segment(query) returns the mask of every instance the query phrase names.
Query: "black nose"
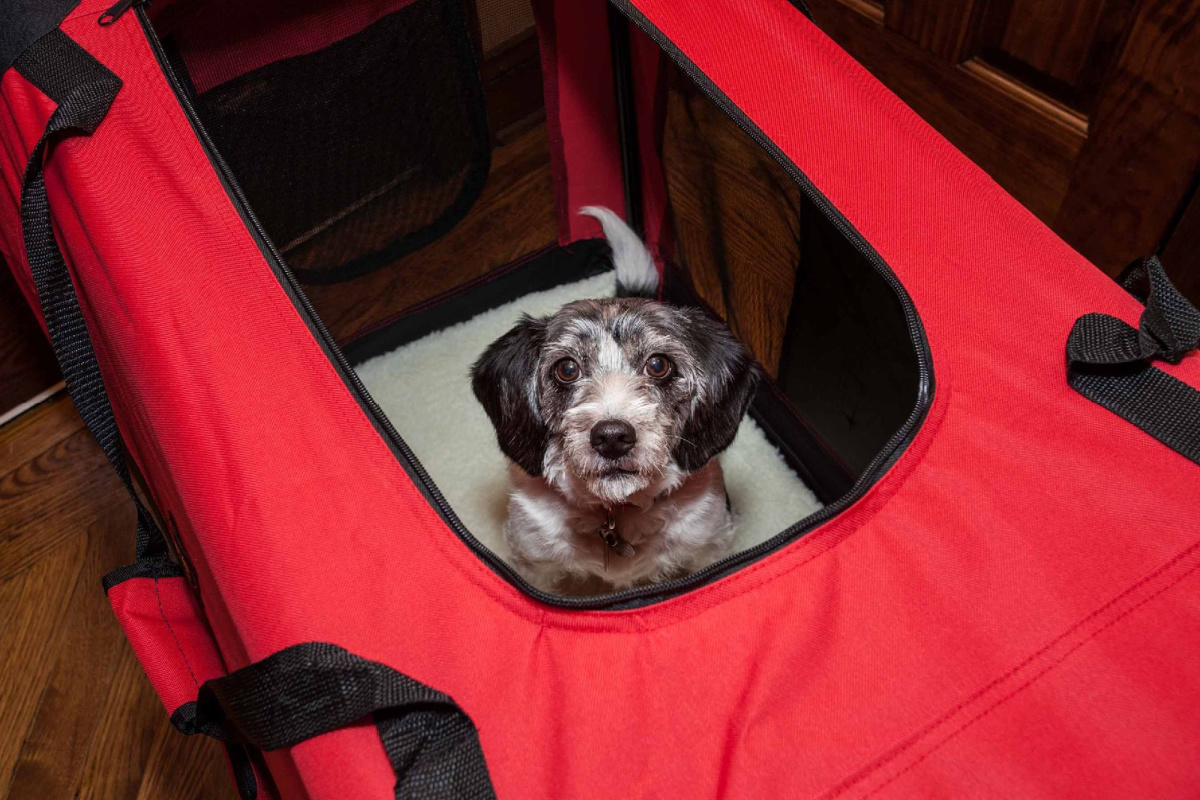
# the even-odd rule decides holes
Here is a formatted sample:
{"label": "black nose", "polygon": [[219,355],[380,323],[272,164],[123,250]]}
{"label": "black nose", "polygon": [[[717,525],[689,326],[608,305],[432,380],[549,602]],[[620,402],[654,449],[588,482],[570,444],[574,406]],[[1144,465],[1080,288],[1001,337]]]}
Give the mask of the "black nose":
{"label": "black nose", "polygon": [[634,446],[636,442],[636,433],[634,429],[628,422],[611,419],[599,422],[592,428],[590,437],[592,447],[604,458],[615,460],[629,452]]}

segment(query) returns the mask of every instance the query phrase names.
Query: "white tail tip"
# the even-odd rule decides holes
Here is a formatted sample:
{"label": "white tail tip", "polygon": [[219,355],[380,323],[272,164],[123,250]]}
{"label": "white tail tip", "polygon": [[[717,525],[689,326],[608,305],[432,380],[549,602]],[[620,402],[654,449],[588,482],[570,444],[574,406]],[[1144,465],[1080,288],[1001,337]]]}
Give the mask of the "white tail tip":
{"label": "white tail tip", "polygon": [[588,206],[580,209],[578,213],[597,219],[612,250],[618,285],[624,294],[652,298],[657,294],[659,275],[651,253],[634,231],[613,211],[605,207]]}

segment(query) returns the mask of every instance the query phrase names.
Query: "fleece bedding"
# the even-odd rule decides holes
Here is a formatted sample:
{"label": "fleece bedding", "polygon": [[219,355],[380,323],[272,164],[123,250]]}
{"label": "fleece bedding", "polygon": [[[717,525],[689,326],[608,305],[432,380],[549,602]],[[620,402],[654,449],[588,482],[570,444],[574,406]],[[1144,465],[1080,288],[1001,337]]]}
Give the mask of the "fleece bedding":
{"label": "fleece bedding", "polygon": [[[536,316],[551,314],[569,301],[615,296],[615,273],[610,272],[526,296],[362,362],[357,369],[366,387],[415,453],[467,529],[485,546],[504,559],[510,557],[502,535],[507,498],[507,459],[498,448],[490,421],[470,390],[469,368],[490,343],[507,331],[524,312]],[[750,417],[744,418],[734,443],[720,456],[731,504],[738,518],[734,550],[751,548],[821,508],[820,503]]]}

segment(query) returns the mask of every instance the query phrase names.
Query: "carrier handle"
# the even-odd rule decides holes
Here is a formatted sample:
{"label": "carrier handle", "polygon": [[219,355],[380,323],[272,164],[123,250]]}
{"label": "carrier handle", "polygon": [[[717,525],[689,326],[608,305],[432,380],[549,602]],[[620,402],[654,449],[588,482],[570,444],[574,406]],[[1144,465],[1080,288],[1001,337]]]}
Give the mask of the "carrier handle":
{"label": "carrier handle", "polygon": [[1090,313],[1077,318],[1067,340],[1067,378],[1071,387],[1088,399],[1117,414],[1192,461],[1200,465],[1200,391],[1152,365],[1157,358],[1176,365],[1188,353],[1200,347],[1200,312],[1172,285],[1156,255],[1132,263],[1123,273],[1120,285],[1145,304],[1138,328],[1108,314]]}
{"label": "carrier handle", "polygon": [[381,663],[365,659],[329,642],[309,642],[288,647],[266,658],[203,685],[187,721],[194,732],[206,734],[230,744],[248,745],[267,751],[290,746],[372,715],[396,777],[395,797],[419,800],[496,800],[475,725],[451,697]]}

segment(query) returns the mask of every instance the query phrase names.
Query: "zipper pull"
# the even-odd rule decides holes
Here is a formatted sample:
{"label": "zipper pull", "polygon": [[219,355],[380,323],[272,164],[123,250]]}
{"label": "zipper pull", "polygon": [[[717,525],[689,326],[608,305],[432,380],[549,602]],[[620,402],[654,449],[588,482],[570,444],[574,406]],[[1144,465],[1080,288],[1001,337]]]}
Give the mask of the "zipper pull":
{"label": "zipper pull", "polygon": [[98,24],[102,26],[107,26],[112,24],[118,20],[122,15],[132,8],[140,7],[149,4],[149,0],[119,0],[104,12],[98,19]]}

